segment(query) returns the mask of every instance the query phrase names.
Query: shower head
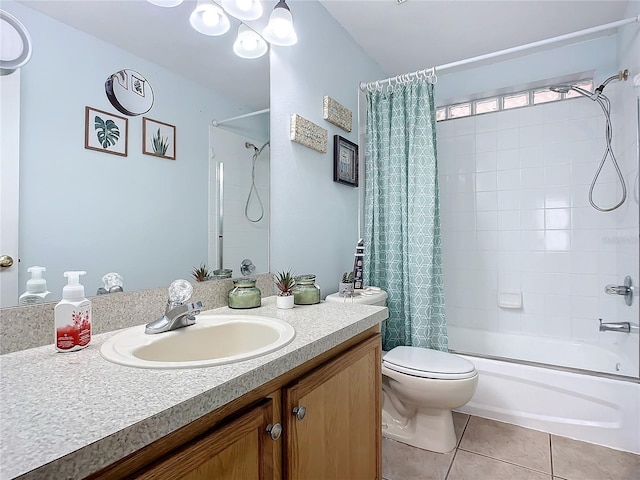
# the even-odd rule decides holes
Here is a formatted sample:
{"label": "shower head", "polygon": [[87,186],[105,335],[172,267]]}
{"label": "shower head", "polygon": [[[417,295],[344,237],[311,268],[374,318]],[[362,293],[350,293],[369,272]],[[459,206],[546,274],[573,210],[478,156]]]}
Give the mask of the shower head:
{"label": "shower head", "polygon": [[609,77],[597,88],[592,93],[586,90],[577,86],[568,84],[562,85],[553,85],[547,88],[553,92],[565,94],[572,90],[595,101],[600,97],[604,95],[602,93],[607,84],[614,80],[621,81],[626,81],[629,76],[629,70],[625,69],[620,71],[616,74]]}
{"label": "shower head", "polygon": [[549,87],[549,91],[550,90],[557,93],[568,93],[572,86],[568,85],[554,85]]}
{"label": "shower head", "polygon": [[245,146],[247,149],[251,149],[252,148],[257,152],[258,152],[258,148],[253,144],[249,142],[245,142]]}
{"label": "shower head", "polygon": [[598,90],[594,91],[596,92],[591,92],[579,87],[572,85],[554,85],[547,88],[553,92],[566,94],[570,91],[574,91],[581,95],[582,95],[594,101],[596,101],[602,92]]}

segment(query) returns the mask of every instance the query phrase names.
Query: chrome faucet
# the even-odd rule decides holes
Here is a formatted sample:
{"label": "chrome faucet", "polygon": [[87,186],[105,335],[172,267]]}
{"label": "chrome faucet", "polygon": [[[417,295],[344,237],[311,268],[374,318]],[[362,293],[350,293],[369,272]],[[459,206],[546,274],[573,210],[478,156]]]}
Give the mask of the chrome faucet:
{"label": "chrome faucet", "polygon": [[166,306],[164,315],[158,319],[146,325],[145,330],[145,334],[154,334],[166,332],[189,326],[195,324],[196,320],[195,315],[199,314],[203,305],[200,301],[185,303],[191,295],[193,289],[190,283],[185,280],[175,280],[169,288],[169,299]]}
{"label": "chrome faucet", "polygon": [[599,331],[613,331],[625,333],[630,333],[631,329],[631,325],[630,322],[602,322],[602,319],[599,319],[600,322]]}

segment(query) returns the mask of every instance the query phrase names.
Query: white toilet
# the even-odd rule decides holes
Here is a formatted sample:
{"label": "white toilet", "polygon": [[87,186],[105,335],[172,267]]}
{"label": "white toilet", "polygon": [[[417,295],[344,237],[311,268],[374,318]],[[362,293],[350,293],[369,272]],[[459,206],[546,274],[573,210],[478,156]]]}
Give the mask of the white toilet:
{"label": "white toilet", "polygon": [[[420,448],[441,453],[451,451],[457,445],[451,410],[462,406],[469,402],[475,392],[478,380],[478,374],[473,364],[465,359],[450,353],[419,347],[399,346],[383,354],[382,369],[382,416],[383,436]],[[352,298],[341,297],[336,293],[327,296],[325,301],[349,303],[360,303],[385,306],[387,293],[375,287],[370,287],[366,293],[359,293]]]}
{"label": "white toilet", "polygon": [[383,406],[382,413],[383,435],[416,447],[440,453],[448,452],[456,446],[456,439],[451,410],[465,405],[474,394],[478,380],[478,374],[473,364],[465,359],[449,353],[418,347],[399,346],[384,354],[382,365]]}

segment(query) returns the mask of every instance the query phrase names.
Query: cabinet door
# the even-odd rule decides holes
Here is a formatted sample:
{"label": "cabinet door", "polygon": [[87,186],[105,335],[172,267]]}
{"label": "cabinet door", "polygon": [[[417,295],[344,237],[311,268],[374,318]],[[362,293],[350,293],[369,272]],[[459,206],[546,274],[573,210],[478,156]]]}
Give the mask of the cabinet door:
{"label": "cabinet door", "polygon": [[273,400],[267,399],[261,404],[229,423],[180,448],[165,459],[157,462],[134,477],[139,479],[196,480],[200,479],[233,480],[261,479],[274,480],[273,455],[274,441],[267,432],[267,427],[273,419],[274,409]]}
{"label": "cabinet door", "polygon": [[[355,347],[306,376],[284,390],[284,406],[285,446],[284,450],[285,478],[291,480],[345,480],[372,480],[381,478],[381,353],[380,336],[378,335]],[[305,410],[304,415],[300,411],[303,406]]]}

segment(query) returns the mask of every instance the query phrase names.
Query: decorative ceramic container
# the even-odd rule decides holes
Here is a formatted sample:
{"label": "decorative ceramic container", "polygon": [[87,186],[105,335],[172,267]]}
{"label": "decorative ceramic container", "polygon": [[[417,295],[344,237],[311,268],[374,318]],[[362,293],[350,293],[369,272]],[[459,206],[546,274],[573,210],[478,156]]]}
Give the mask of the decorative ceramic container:
{"label": "decorative ceramic container", "polygon": [[276,302],[277,308],[282,309],[290,309],[294,307],[294,297],[293,295],[283,296],[278,295],[277,297],[276,295]]}
{"label": "decorative ceramic container", "polygon": [[233,280],[234,288],[228,293],[228,303],[230,308],[239,309],[244,309],[255,308],[261,306],[261,292],[256,286],[256,279],[252,278],[242,277]]}
{"label": "decorative ceramic container", "polygon": [[293,287],[294,301],[295,305],[308,305],[320,303],[320,288],[315,283],[316,275],[312,274],[306,274],[295,277],[295,286]]}

